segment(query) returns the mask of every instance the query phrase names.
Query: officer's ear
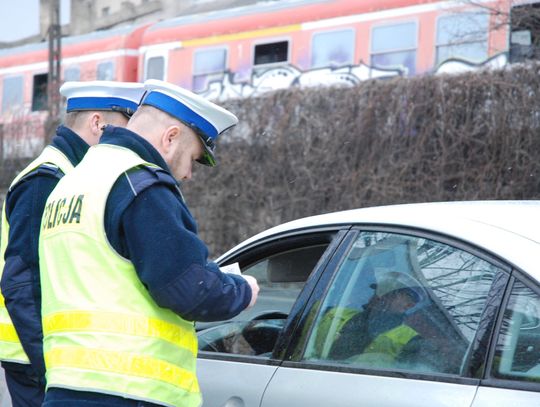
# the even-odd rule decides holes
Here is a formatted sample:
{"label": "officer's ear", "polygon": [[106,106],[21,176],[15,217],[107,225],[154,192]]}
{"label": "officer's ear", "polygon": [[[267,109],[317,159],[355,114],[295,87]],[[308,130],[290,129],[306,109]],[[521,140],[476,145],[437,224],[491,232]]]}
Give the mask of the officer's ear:
{"label": "officer's ear", "polygon": [[162,151],[168,156],[171,152],[175,150],[175,146],[179,143],[180,135],[180,130],[179,126],[175,125],[171,125],[164,129],[161,137],[161,141]]}
{"label": "officer's ear", "polygon": [[103,131],[102,128],[106,123],[104,122],[103,118],[99,112],[91,112],[90,116],[88,119],[88,124],[92,138],[89,143],[91,145],[96,144],[101,136]]}

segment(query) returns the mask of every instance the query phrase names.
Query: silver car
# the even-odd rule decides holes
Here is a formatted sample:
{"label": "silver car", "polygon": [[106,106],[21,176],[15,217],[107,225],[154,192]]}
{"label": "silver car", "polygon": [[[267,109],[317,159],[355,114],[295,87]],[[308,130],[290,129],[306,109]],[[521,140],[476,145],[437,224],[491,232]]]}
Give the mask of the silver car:
{"label": "silver car", "polygon": [[448,407],[540,406],[540,201],[487,201],[398,205],[338,212],[298,220],[270,229],[243,242],[219,258],[220,265],[239,263],[243,273],[255,276],[262,285],[258,303],[232,320],[215,324],[198,324],[199,351],[198,372],[205,407],[303,407],[307,406]]}

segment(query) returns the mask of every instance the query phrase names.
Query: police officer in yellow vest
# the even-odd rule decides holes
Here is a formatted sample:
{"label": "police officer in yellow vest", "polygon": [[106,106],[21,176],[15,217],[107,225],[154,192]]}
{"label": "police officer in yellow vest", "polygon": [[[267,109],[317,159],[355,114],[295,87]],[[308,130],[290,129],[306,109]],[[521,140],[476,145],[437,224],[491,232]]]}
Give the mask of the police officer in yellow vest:
{"label": "police officer in yellow vest", "polygon": [[214,152],[216,137],[237,123],[237,118],[230,112],[190,92],[166,82],[150,80],[145,82],[146,94],[126,129],[108,126],[98,145],[91,148],[77,168],[62,179],[48,199],[42,223],[40,246],[40,261],[42,272],[44,347],[47,375],[46,407],[98,406],[170,406],[197,407],[202,403],[196,373],[197,340],[193,321],[212,321],[231,318],[256,301],[258,286],[255,278],[222,273],[216,263],[208,261],[208,247],[198,238],[196,224],[181,194],[177,180],[190,180],[194,160],[210,166],[215,165]]}
{"label": "police officer in yellow vest", "polygon": [[0,268],[2,297],[0,297],[0,359],[4,368],[8,387],[14,407],[23,406],[41,406],[44,396],[45,387],[44,380],[45,368],[42,349],[41,302],[39,282],[38,237],[43,211],[47,197],[61,177],[77,165],[91,145],[96,144],[102,133],[102,127],[107,124],[126,125],[130,114],[136,109],[144,91],[142,84],[133,84],[99,81],[95,82],[67,82],[60,88],[60,93],[67,98],[65,124],[59,127],[50,145],[15,178],[8,191],[3,208],[0,247]]}

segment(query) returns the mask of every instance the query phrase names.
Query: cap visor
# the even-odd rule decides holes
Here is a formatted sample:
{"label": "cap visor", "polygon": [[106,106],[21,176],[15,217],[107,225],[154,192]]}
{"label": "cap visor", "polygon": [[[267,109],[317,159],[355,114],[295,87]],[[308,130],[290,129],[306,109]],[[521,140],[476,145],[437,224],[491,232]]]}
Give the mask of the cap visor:
{"label": "cap visor", "polygon": [[197,161],[202,164],[207,166],[214,167],[217,165],[214,155],[209,151],[206,147],[202,157],[198,160]]}

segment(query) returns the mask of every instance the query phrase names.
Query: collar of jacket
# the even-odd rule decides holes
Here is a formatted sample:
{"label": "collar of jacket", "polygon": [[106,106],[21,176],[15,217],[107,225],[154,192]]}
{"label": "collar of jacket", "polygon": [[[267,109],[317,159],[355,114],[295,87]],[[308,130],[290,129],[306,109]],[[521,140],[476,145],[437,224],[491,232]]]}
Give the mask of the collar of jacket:
{"label": "collar of jacket", "polygon": [[79,136],[75,132],[63,125],[57,127],[56,134],[51,141],[51,145],[62,151],[75,167],[83,158],[90,146]]}
{"label": "collar of jacket", "polygon": [[168,166],[158,151],[147,141],[136,133],[124,128],[111,126],[107,126],[100,140],[100,144],[109,144],[121,146],[129,149],[133,151],[137,154],[144,160],[160,167],[170,173],[171,172]]}

